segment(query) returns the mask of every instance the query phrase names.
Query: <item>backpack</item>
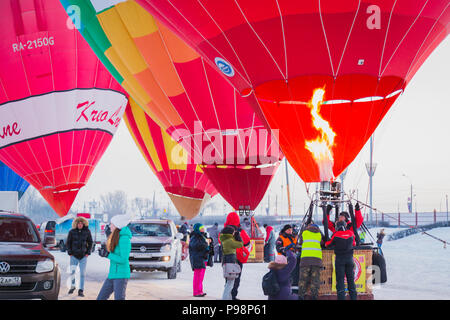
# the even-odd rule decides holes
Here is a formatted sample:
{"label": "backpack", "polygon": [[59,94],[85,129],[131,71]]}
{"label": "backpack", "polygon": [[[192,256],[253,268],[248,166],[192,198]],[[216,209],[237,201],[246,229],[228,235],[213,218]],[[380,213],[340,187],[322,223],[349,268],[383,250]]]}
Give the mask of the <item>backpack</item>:
{"label": "backpack", "polygon": [[278,294],[280,290],[280,287],[275,272],[271,270],[263,276],[262,282],[262,286],[264,294],[265,295],[269,296],[273,296]]}

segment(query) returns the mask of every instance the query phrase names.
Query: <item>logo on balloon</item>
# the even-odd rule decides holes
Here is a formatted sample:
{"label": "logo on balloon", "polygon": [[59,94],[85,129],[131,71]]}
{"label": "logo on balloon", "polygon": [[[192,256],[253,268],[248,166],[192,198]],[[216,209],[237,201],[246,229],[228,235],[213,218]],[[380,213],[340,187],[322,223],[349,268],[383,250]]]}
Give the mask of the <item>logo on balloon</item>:
{"label": "logo on balloon", "polygon": [[227,76],[229,77],[233,77],[235,74],[233,67],[228,62],[221,58],[217,57],[216,57],[214,61],[217,66],[221,71],[223,73]]}
{"label": "logo on balloon", "polygon": [[8,137],[11,137],[15,135],[19,135],[22,129],[18,128],[18,124],[19,123],[15,122],[11,125],[10,124],[3,126],[3,128],[0,128],[0,139],[4,139]]}

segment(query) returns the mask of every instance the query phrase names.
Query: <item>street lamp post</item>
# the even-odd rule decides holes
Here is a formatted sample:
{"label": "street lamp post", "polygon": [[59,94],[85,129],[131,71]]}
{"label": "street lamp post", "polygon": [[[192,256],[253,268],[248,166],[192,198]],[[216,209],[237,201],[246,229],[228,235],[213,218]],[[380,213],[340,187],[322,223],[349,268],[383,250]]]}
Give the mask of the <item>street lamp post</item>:
{"label": "street lamp post", "polygon": [[369,211],[370,221],[372,224],[373,220],[373,212],[372,208],[373,204],[373,178],[376,168],[377,164],[373,162],[373,134],[370,138],[370,162],[366,163],[366,167],[369,177],[369,194],[370,206]]}
{"label": "street lamp post", "polygon": [[446,195],[446,204],[447,218],[447,227],[448,225],[449,220],[448,217],[448,195]]}
{"label": "street lamp post", "polygon": [[[411,179],[405,174],[402,175],[407,178],[410,182],[410,197],[411,209],[411,213],[413,213],[414,212],[413,207],[413,187]],[[416,209],[417,211],[417,208]]]}

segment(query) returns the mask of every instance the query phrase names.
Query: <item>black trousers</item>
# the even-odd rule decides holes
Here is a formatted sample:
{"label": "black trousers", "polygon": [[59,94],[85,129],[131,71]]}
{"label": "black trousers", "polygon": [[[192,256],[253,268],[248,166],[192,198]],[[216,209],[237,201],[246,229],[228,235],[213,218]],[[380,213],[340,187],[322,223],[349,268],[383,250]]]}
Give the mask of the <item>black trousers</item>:
{"label": "black trousers", "polygon": [[240,284],[241,274],[242,276],[243,264],[241,262],[237,261],[237,263],[240,267],[241,268],[241,272],[237,278],[235,279],[233,288],[231,292],[232,298],[234,301],[236,298],[238,293],[238,289]]}
{"label": "black trousers", "polygon": [[335,260],[336,282],[336,287],[338,300],[345,300],[346,295],[345,286],[345,278],[347,278],[347,284],[350,297],[352,300],[356,300],[357,296],[356,287],[354,279],[354,266],[353,255],[349,255],[341,256],[337,255]]}

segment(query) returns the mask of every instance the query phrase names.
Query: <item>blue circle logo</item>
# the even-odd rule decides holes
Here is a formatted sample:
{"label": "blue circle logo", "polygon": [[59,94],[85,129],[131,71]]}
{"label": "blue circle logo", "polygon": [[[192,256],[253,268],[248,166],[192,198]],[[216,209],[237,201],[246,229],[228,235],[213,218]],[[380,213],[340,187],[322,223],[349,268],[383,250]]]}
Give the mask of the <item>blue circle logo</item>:
{"label": "blue circle logo", "polygon": [[235,74],[233,67],[228,62],[221,58],[217,57],[215,59],[215,63],[222,73],[229,77],[233,77]]}

